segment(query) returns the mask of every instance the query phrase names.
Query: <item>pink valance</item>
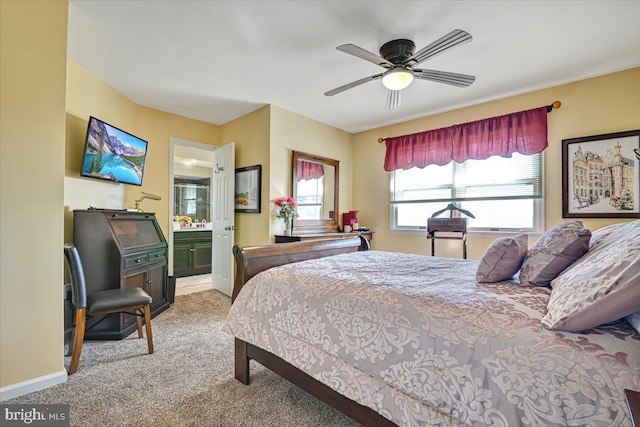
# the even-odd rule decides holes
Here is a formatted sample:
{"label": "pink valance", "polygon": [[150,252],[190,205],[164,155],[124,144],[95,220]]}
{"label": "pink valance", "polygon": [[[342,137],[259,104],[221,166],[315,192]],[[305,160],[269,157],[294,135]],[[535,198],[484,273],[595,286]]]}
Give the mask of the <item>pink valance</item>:
{"label": "pink valance", "polygon": [[324,174],[324,165],[317,163],[299,160],[297,166],[297,180],[300,181],[306,180],[317,179],[321,178]]}
{"label": "pink valance", "polygon": [[514,153],[529,155],[541,152],[548,146],[547,133],[547,107],[543,106],[538,108],[428,131],[415,134],[386,138],[386,153],[384,167],[386,171],[416,167],[421,168],[431,164],[444,165],[453,160],[460,164],[468,159],[486,159],[494,155],[509,157]]}

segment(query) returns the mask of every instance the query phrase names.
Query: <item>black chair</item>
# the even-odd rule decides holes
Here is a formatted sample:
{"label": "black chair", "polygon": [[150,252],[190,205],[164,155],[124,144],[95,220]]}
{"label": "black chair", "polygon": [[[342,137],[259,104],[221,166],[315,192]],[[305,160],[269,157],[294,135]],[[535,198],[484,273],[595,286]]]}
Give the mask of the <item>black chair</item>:
{"label": "black chair", "polygon": [[142,329],[142,321],[143,317],[146,327],[147,340],[149,355],[154,353],[151,325],[150,306],[152,299],[145,291],[138,287],[114,289],[87,294],[84,272],[78,249],[72,244],[64,244],[65,259],[70,273],[72,287],[71,304],[74,311],[75,324],[70,341],[68,355],[73,357],[68,371],[69,375],[74,374],[77,370],[84,339],[86,319],[91,316],[115,313],[124,313],[137,315],[138,338],[143,338]]}

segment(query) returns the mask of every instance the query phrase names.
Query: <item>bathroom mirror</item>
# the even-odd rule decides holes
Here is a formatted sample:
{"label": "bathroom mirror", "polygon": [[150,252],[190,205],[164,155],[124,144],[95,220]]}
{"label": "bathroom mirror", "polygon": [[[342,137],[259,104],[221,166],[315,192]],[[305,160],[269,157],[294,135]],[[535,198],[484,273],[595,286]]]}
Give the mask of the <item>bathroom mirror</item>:
{"label": "bathroom mirror", "polygon": [[339,161],[332,159],[293,150],[292,157],[292,193],[298,204],[298,218],[294,219],[293,226],[293,234],[332,232],[338,232]]}
{"label": "bathroom mirror", "polygon": [[194,220],[198,220],[204,222],[210,222],[210,178],[180,176],[174,176],[174,216],[189,216]]}

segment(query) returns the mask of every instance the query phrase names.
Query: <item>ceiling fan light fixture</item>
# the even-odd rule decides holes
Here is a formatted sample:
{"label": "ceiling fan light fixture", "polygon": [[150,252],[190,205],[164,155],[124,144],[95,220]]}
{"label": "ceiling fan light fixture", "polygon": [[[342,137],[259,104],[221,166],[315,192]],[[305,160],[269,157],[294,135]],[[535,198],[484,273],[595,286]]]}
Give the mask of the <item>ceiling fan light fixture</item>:
{"label": "ceiling fan light fixture", "polygon": [[382,83],[387,89],[396,91],[401,90],[409,86],[413,80],[414,77],[412,72],[404,68],[394,68],[385,72],[382,77]]}

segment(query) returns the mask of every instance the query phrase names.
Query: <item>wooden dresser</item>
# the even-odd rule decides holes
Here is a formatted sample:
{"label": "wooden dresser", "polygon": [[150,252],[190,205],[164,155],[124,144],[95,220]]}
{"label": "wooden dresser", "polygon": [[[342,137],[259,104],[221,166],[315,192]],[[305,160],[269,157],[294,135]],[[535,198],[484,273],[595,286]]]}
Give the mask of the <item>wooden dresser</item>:
{"label": "wooden dresser", "polygon": [[[167,251],[168,245],[155,217],[154,213],[91,209],[91,210],[74,210],[74,243],[80,254],[83,264],[88,294],[114,288],[139,287],[145,290],[152,298],[151,312],[152,318],[169,307],[167,283],[168,276]],[[104,316],[93,317],[88,320],[85,339],[123,339],[137,328],[135,316],[117,313]]]}
{"label": "wooden dresser", "polygon": [[371,242],[374,232],[370,231],[365,232],[353,232],[345,233],[341,232],[319,233],[309,233],[289,235],[275,235],[275,243],[282,243],[295,242],[309,240],[328,240],[348,238],[358,236],[362,236],[370,242]]}

